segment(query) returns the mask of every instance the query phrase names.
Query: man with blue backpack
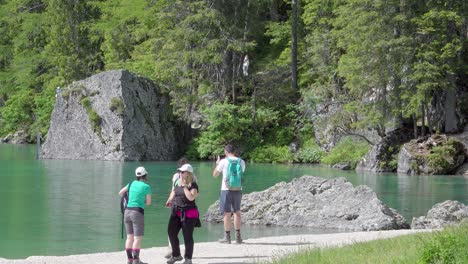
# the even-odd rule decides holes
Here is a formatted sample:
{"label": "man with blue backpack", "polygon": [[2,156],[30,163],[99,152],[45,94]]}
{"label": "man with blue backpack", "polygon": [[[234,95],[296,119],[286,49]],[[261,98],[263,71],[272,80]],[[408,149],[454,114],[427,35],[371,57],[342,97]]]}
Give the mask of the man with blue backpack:
{"label": "man with blue backpack", "polygon": [[240,232],[241,224],[241,210],[240,212],[242,193],[242,178],[246,166],[244,160],[243,160],[235,155],[235,148],[230,143],[224,147],[225,158],[221,159],[217,156],[216,166],[213,172],[213,176],[217,177],[222,173],[223,177],[221,185],[220,202],[220,209],[221,213],[224,213],[224,229],[225,233],[223,238],[218,241],[221,243],[231,243],[230,229],[231,229],[231,215],[234,214],[235,239],[236,243],[242,243],[242,240]]}

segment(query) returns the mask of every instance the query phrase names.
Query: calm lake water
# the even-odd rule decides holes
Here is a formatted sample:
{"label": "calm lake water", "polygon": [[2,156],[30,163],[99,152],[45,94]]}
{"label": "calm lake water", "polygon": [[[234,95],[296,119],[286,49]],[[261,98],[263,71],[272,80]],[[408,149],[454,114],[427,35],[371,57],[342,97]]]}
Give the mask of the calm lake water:
{"label": "calm lake water", "polygon": [[[123,250],[124,240],[121,239],[121,217],[118,192],[122,186],[134,179],[134,169],[139,166],[145,166],[149,174],[149,180],[152,187],[153,204],[145,210],[146,227],[143,248],[167,245],[167,235],[166,230],[169,212],[164,206],[170,191],[171,178],[177,166],[175,162],[126,162],[92,161],[40,160],[35,159],[35,146],[21,146],[0,144],[0,197],[4,198],[0,218],[0,258],[23,258],[34,255],[65,255],[85,253],[118,251]],[[409,223],[414,216],[425,215],[434,204],[450,199],[468,204],[468,179],[460,176],[412,176],[392,174],[358,174],[353,171],[342,171],[320,166],[298,165],[248,164],[246,176],[244,193],[263,190],[281,181],[290,182],[293,178],[305,175],[319,176],[324,178],[345,177],[355,185],[369,185],[382,201],[398,211],[407,218]],[[200,195],[197,202],[202,214],[218,199],[221,179],[215,179],[211,176],[214,162],[192,162],[195,172],[199,179]],[[243,235],[246,239],[256,237],[308,233],[323,233],[332,231],[301,228],[294,228],[255,226],[243,226]],[[210,224],[202,222],[202,227],[195,230],[195,242],[214,241],[222,236],[223,230],[222,224]]]}

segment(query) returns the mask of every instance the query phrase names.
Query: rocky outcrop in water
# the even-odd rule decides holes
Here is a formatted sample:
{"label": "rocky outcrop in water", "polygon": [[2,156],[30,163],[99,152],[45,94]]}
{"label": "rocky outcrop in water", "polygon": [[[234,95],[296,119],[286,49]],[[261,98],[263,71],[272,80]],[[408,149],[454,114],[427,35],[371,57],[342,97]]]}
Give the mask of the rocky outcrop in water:
{"label": "rocky outcrop in water", "polygon": [[356,167],[357,171],[384,172],[391,172],[396,170],[396,164],[393,164],[394,156],[397,156],[399,151],[399,146],[407,142],[413,138],[413,133],[409,129],[405,128],[402,128],[389,132],[380,142],[373,146],[371,150],[359,161]]}
{"label": "rocky outcrop in water", "polygon": [[21,131],[18,131],[13,134],[9,134],[3,138],[0,138],[0,142],[8,143],[13,144],[25,144],[32,143],[28,136],[28,134],[23,130],[19,130]]}
{"label": "rocky outcrop in water", "polygon": [[446,174],[452,174],[465,162],[466,156],[463,143],[453,138],[450,138],[444,135],[435,134],[431,136],[413,140],[403,145],[398,156],[398,173],[415,174],[437,174],[441,175]]}
{"label": "rocky outcrop in water", "polygon": [[[399,229],[410,228],[404,217],[378,199],[375,193],[368,187],[363,185],[355,187],[344,178],[327,179],[310,176],[302,176],[289,183],[281,182],[266,190],[243,195],[241,209],[243,223],[252,224],[267,225],[313,227],[314,228],[352,230],[358,231]],[[222,222],[223,216],[219,211],[219,200],[210,206],[203,219],[210,222]]]}
{"label": "rocky outcrop in water", "polygon": [[127,160],[173,160],[178,158],[183,147],[180,141],[182,137],[179,126],[172,116],[169,97],[163,94],[159,88],[149,80],[133,74],[124,70],[116,70],[98,74],[84,80],[75,82],[66,88],[58,92],[54,109],[52,113],[50,126],[45,143],[42,147],[41,158],[48,159]]}
{"label": "rocky outcrop in water", "polygon": [[426,216],[414,217],[412,221],[411,228],[414,229],[436,229],[460,223],[464,219],[468,220],[468,207],[462,203],[457,201],[448,200],[441,203],[436,204],[429,210]]}

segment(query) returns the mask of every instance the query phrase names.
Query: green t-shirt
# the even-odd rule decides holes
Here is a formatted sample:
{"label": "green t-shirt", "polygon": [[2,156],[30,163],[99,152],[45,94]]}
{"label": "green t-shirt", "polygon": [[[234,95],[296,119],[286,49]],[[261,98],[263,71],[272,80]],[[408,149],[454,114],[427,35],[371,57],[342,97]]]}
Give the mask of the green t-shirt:
{"label": "green t-shirt", "polygon": [[[137,180],[133,181],[130,187],[129,194],[129,200],[127,206],[128,207],[139,207],[144,209],[145,203],[146,195],[151,194],[151,186],[146,183],[142,181],[138,181]],[[127,187],[128,189],[128,184]]]}

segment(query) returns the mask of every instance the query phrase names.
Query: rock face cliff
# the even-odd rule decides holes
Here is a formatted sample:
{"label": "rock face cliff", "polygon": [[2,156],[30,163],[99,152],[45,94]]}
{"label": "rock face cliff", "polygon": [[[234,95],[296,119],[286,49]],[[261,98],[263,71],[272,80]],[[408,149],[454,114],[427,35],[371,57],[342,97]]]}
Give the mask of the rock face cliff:
{"label": "rock face cliff", "polygon": [[[410,228],[404,217],[378,199],[375,193],[368,186],[360,186],[354,187],[344,178],[328,179],[310,176],[304,176],[289,183],[281,182],[266,190],[243,195],[241,204],[242,222],[249,224],[288,226],[300,226],[318,228],[360,231],[401,229]],[[216,222],[222,222],[224,216],[219,213],[219,199],[215,204],[211,205],[203,218],[205,221]]]}
{"label": "rock face cliff", "polygon": [[173,160],[178,158],[182,148],[180,126],[172,117],[169,97],[165,95],[149,80],[133,74],[125,70],[115,70],[98,74],[84,80],[76,82],[58,92],[54,109],[52,113],[50,126],[46,140],[41,150],[41,158],[48,159],[122,160]]}

